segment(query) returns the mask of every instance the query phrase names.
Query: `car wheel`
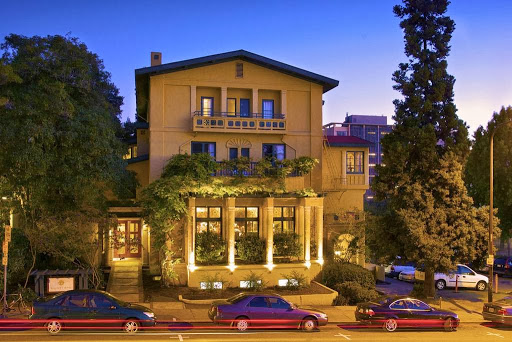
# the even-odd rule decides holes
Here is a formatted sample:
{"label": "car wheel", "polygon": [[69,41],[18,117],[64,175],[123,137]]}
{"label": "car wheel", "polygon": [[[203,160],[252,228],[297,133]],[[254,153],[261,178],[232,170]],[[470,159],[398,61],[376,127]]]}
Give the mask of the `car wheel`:
{"label": "car wheel", "polygon": [[48,333],[54,335],[59,333],[62,329],[62,323],[57,319],[51,319],[45,324]]}
{"label": "car wheel", "polygon": [[123,324],[123,329],[126,333],[130,334],[134,334],[135,333],[139,330],[140,324],[138,320],[134,319],[127,319]]}
{"label": "car wheel", "polygon": [[446,319],[444,323],[444,327],[445,331],[449,331],[449,332],[457,330],[456,329],[456,320],[450,317]]}
{"label": "car wheel", "polygon": [[249,329],[249,321],[248,317],[242,316],[241,317],[237,317],[236,319],[232,324],[238,331],[243,332]]}
{"label": "car wheel", "polygon": [[384,322],[383,329],[389,332],[392,332],[396,330],[398,325],[396,320],[392,318],[389,318]]}
{"label": "car wheel", "polygon": [[444,280],[440,279],[435,282],[435,285],[438,290],[442,290],[445,289],[446,285],[446,282]]}
{"label": "car wheel", "polygon": [[487,285],[485,281],[479,281],[476,286],[476,289],[479,291],[484,291],[487,287]]}
{"label": "car wheel", "polygon": [[317,329],[318,323],[316,319],[312,317],[307,317],[302,321],[301,326],[302,330],[308,332],[309,332],[313,331]]}

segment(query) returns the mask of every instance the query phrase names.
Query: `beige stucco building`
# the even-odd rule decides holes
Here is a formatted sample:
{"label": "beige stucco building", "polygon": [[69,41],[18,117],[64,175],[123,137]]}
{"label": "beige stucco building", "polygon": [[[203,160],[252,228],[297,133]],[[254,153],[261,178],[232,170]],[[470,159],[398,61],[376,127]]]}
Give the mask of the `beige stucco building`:
{"label": "beige stucco building", "polygon": [[[368,148],[364,141],[330,143],[324,139],[322,131],[322,94],[338,86],[338,81],[261,56],[242,50],[161,65],[161,53],[151,53],[152,66],[135,70],[137,98],[137,112],[139,119],[136,142],[132,142],[128,158],[130,170],[135,171],[142,187],[159,178],[167,161],[175,154],[209,153],[217,162],[248,156],[254,163],[263,158],[272,157],[278,160],[308,156],[320,162],[307,176],[291,175],[286,180],[286,191],[312,188],[318,197],[281,196],[271,197],[189,198],[188,203],[188,219],[181,229],[183,239],[177,239],[179,246],[176,250],[181,261],[176,267],[179,283],[198,288],[207,275],[218,274],[233,286],[239,286],[251,272],[263,275],[268,286],[278,285],[284,274],[299,271],[311,280],[320,272],[324,259],[325,245],[330,243],[326,227],[335,225],[340,212],[362,210],[363,194],[368,187],[367,157]],[[140,219],[140,207],[112,207],[111,212],[117,215],[119,223],[116,235],[122,237],[125,246],[108,250],[108,259],[123,257],[138,257],[154,274],[159,272],[158,253],[152,249],[150,228]],[[195,260],[195,241],[196,233],[212,230],[226,240],[226,263],[214,266],[201,266]],[[236,244],[238,238],[246,234],[256,234],[266,241],[265,262],[257,265],[240,264],[237,259]],[[298,234],[302,250],[299,257],[291,263],[279,263],[274,256],[273,235],[279,232],[293,232]]]}

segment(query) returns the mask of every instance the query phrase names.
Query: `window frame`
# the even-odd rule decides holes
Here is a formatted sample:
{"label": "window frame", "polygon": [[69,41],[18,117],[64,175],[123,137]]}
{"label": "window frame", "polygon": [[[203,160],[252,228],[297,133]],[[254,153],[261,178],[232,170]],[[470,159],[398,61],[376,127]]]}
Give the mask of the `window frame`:
{"label": "window frame", "polygon": [[[211,117],[214,116],[214,97],[206,96],[201,96],[201,116]],[[211,101],[211,110],[209,114],[207,115],[205,115],[204,107],[204,103],[203,100],[205,99],[210,99]]]}
{"label": "window frame", "polygon": [[[281,161],[286,159],[286,144],[265,143],[262,143],[262,158],[274,158],[277,160]],[[278,146],[282,146],[283,148],[283,158],[281,159],[278,158],[278,154],[276,148]],[[271,146],[272,148],[272,155],[265,155],[265,146]]]}
{"label": "window frame", "polygon": [[[214,142],[209,142],[195,141],[191,141],[191,154],[195,154],[204,153],[208,154],[216,160],[216,143]],[[201,152],[193,152],[194,148],[193,149],[194,144],[200,144],[201,146]],[[209,148],[209,145],[213,145],[213,157],[212,155],[209,151],[209,149],[208,147],[206,153],[204,150],[204,146],[208,146]]]}
{"label": "window frame", "polygon": [[[345,168],[347,174],[364,174],[365,172],[364,162],[365,158],[364,151],[346,151],[346,160],[345,158],[346,164]],[[353,171],[349,170],[349,154],[353,154],[354,162],[353,167]],[[359,153],[361,156],[361,161],[360,168],[357,168],[358,164],[356,163],[357,159],[356,157]]]}
{"label": "window frame", "polygon": [[[238,240],[236,234],[235,235],[235,241],[239,240],[241,236],[247,236],[248,232],[247,231],[247,222],[256,222],[257,231],[255,232],[250,232],[250,234],[254,234],[259,237],[260,229],[259,221],[260,217],[260,208],[256,206],[239,206],[235,207],[235,224],[238,222],[243,222],[244,224],[244,233],[239,235]],[[256,208],[257,210],[257,217],[248,217],[247,214],[249,208]],[[236,209],[240,209],[243,208],[244,210],[244,214],[245,214],[243,218],[237,217],[236,216]]]}
{"label": "window frame", "polygon": [[[265,119],[274,119],[275,109],[275,103],[274,99],[262,99],[262,105],[261,109],[262,113],[262,118]],[[272,113],[266,113],[264,108],[266,107],[264,106],[266,102],[272,104]],[[270,115],[270,117],[267,116]]]}
{"label": "window frame", "polygon": [[[241,98],[239,99],[240,103],[240,117],[249,117],[251,116],[250,109],[250,99],[248,98]],[[247,113],[243,112],[242,111],[242,101],[245,102],[246,100],[247,104]]]}
{"label": "window frame", "polygon": [[[201,233],[198,228],[198,223],[202,222],[206,222],[207,223],[206,227],[206,231],[210,233],[210,222],[219,222],[219,226],[220,228],[218,233],[220,237],[221,235],[222,237],[223,229],[222,219],[223,220],[222,206],[196,206],[195,209],[195,227],[196,233]],[[220,213],[219,218],[211,218],[210,215],[210,208],[218,208]],[[198,208],[206,208],[207,216],[206,218],[201,218],[197,216],[197,212]]]}
{"label": "window frame", "polygon": [[[281,208],[281,216],[277,217],[278,216],[273,215],[273,228],[274,234],[279,233],[296,233],[296,228],[297,228],[295,224],[296,213],[295,206],[274,206],[273,208],[273,212],[274,212],[276,208]],[[291,208],[294,214],[290,217],[285,217],[284,214],[284,209],[287,208]],[[292,224],[293,229],[290,231],[285,231],[284,228],[284,222],[291,222]],[[275,221],[276,222],[281,222],[281,227],[280,231],[276,231]]]}
{"label": "window frame", "polygon": [[[226,107],[227,112],[226,114],[227,116],[236,117],[237,115],[237,99],[235,98],[227,98],[227,104],[226,102],[227,108]],[[229,105],[231,99],[234,103],[234,112],[230,112],[229,109]]]}

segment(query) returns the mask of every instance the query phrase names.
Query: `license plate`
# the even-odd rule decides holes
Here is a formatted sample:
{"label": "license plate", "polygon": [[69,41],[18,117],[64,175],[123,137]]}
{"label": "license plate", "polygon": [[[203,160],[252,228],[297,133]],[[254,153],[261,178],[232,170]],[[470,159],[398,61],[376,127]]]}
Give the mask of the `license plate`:
{"label": "license plate", "polygon": [[489,309],[488,307],[488,312],[492,312],[491,313],[495,311],[495,309],[490,307]]}

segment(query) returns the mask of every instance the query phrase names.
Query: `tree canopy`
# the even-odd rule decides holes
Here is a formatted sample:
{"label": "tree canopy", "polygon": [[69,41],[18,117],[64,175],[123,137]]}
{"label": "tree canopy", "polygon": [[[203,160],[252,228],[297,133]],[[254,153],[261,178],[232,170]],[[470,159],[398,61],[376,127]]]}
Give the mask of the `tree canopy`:
{"label": "tree canopy", "polygon": [[[126,162],[122,159],[125,149],[118,137],[121,131],[120,116],[123,100],[99,57],[88,50],[86,45],[75,38],[59,36],[29,37],[12,34],[6,37],[1,49],[3,53],[0,59],[0,169],[0,192],[6,193],[11,200],[11,207],[20,218],[20,228],[25,231],[32,248],[40,252],[50,252],[68,248],[55,230],[76,229],[76,224],[69,218],[86,217],[95,221],[106,217],[106,193],[115,188],[121,196],[124,188],[131,185],[132,175],[125,170]],[[43,238],[52,240],[53,244],[51,249],[34,240]],[[52,234],[42,235],[46,229]]]}

